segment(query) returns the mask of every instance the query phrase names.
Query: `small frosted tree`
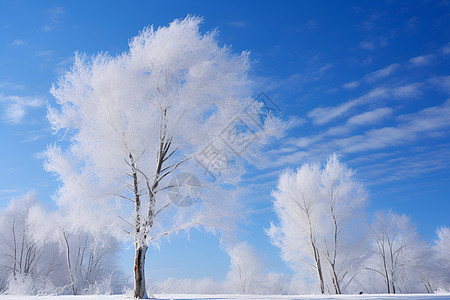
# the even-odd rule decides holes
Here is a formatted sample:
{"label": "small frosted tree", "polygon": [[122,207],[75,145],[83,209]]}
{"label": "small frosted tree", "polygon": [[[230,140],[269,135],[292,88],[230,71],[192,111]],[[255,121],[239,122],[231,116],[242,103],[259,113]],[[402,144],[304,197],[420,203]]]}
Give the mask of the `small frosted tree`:
{"label": "small frosted tree", "polygon": [[241,243],[229,249],[228,253],[230,257],[230,270],[226,278],[236,291],[242,294],[247,294],[250,292],[255,290],[255,286],[261,278],[262,272],[267,266],[260,254],[257,253],[250,245],[245,242],[241,242]]}
{"label": "small frosted tree", "polygon": [[1,266],[5,268],[5,272],[11,281],[19,281],[24,277],[37,277],[41,271],[40,266],[39,262],[44,252],[45,247],[36,244],[31,237],[29,228],[26,222],[29,210],[37,203],[37,194],[34,192],[29,192],[26,194],[12,199],[6,208],[0,212],[0,258]]}
{"label": "small frosted tree", "polygon": [[39,205],[38,197],[36,192],[32,191],[12,199],[7,206],[0,211],[0,271],[2,290],[7,290],[6,293],[11,294],[35,294],[39,292],[53,292],[54,276],[58,271],[58,254],[57,247],[49,243],[37,243],[33,237],[34,227],[28,222],[28,218],[32,210]]}
{"label": "small frosted tree", "polygon": [[[90,58],[76,54],[74,65],[51,90],[60,108],[49,108],[48,117],[54,129],[63,132],[69,139],[64,150],[56,146],[48,147],[46,169],[57,174],[61,183],[56,200],[68,218],[85,229],[100,235],[105,231],[119,238],[132,237],[135,245],[135,285],[134,296],[141,299],[146,295],[144,271],[145,259],[149,243],[156,245],[160,238],[179,231],[201,226],[207,230],[228,230],[231,223],[226,221],[238,216],[234,190],[229,187],[237,183],[244,171],[244,162],[256,158],[262,145],[268,141],[268,137],[282,135],[283,125],[269,113],[261,122],[262,104],[252,100],[248,77],[249,63],[248,52],[234,54],[229,47],[219,47],[215,32],[202,35],[199,31],[200,18],[188,17],[183,20],[176,20],[167,27],[145,29],[130,42],[128,52],[115,56],[100,54]],[[193,175],[201,182],[201,201],[190,201],[193,205],[179,209],[172,203],[183,183],[174,177],[184,172]]]}
{"label": "small frosted tree", "polygon": [[283,273],[279,273],[271,272],[265,275],[263,279],[264,283],[263,285],[267,290],[267,294],[274,295],[278,295],[287,294],[289,290],[289,286],[291,279],[289,275]]}
{"label": "small frosted tree", "polygon": [[416,287],[410,286],[409,282],[413,280],[418,276],[419,264],[422,260],[424,247],[421,243],[415,230],[415,226],[407,216],[396,214],[390,211],[378,211],[375,215],[370,231],[373,255],[368,261],[366,268],[382,277],[384,281],[387,293],[396,293],[400,292],[405,293],[409,292]]}
{"label": "small frosted tree", "polygon": [[271,238],[273,243],[281,249],[283,259],[291,263],[295,268],[304,267],[312,272],[318,280],[321,294],[331,289],[339,295],[354,276],[354,264],[359,261],[353,250],[356,245],[354,238],[358,236],[354,225],[357,219],[357,215],[366,199],[366,194],[360,183],[353,178],[355,172],[338,160],[334,153],[329,158],[323,168],[318,164],[305,163],[296,171],[288,170],[281,174],[277,188],[273,193],[275,211],[279,220],[279,226],[272,223],[267,233]]}
{"label": "small frosted tree", "polygon": [[434,247],[433,247],[436,252],[436,257],[444,262],[445,265],[450,267],[450,228],[445,226],[436,229],[436,234],[437,236],[434,242],[435,243]]}
{"label": "small frosted tree", "polygon": [[429,291],[434,292],[435,290],[431,284],[431,280],[434,285],[438,288],[450,291],[450,228],[445,226],[436,229],[436,238],[434,244],[432,248],[434,253],[434,268],[429,269],[429,277],[421,279],[424,283],[429,286]]}

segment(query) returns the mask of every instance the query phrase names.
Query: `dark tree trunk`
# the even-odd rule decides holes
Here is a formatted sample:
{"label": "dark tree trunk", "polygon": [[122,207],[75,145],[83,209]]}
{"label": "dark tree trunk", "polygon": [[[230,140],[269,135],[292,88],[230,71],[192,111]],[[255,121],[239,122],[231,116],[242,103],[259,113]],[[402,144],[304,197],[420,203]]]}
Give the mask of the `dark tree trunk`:
{"label": "dark tree trunk", "polygon": [[145,265],[145,258],[146,252],[148,247],[144,245],[145,246],[140,246],[136,245],[135,259],[134,268],[135,281],[134,290],[134,297],[137,298],[141,299],[143,298],[147,298],[145,283],[145,273],[144,269]]}
{"label": "dark tree trunk", "polygon": [[332,280],[336,295],[337,294],[341,294],[340,286],[338,278],[336,273],[334,263],[332,266]]}

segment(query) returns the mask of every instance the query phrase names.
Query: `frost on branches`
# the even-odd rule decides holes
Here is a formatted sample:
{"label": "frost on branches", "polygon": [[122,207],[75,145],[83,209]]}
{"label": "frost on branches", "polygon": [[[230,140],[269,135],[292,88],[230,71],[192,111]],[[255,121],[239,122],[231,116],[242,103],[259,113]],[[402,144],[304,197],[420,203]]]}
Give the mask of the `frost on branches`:
{"label": "frost on branches", "polygon": [[317,163],[313,164],[305,163],[296,171],[288,170],[281,174],[277,188],[273,193],[275,211],[279,220],[279,225],[271,224],[270,228],[266,231],[273,243],[281,249],[283,259],[291,264],[295,270],[308,270],[312,276],[309,281],[318,281],[321,294],[332,292],[340,294],[353,279],[353,265],[359,260],[357,247],[361,244],[358,240],[359,234],[355,229],[362,226],[353,226],[356,222],[358,213],[366,199],[366,194],[359,183],[353,179],[354,172],[348,168],[333,154],[323,167]]}
{"label": "frost on branches", "polygon": [[[215,32],[204,34],[199,33],[200,18],[188,17],[183,20],[176,20],[167,27],[145,29],[129,42],[129,51],[116,56],[102,53],[92,57],[76,54],[74,65],[51,90],[59,106],[49,108],[48,117],[53,127],[68,143],[48,147],[46,169],[56,174],[62,183],[55,198],[60,207],[72,222],[100,237],[105,231],[119,239],[132,236],[135,246],[135,298],[146,297],[144,272],[145,256],[149,244],[157,245],[160,238],[176,232],[200,226],[209,231],[232,232],[233,220],[239,213],[235,185],[244,171],[245,161],[252,161],[259,156],[260,149],[271,137],[283,135],[284,124],[270,114],[261,121],[262,104],[254,101],[249,86],[249,52],[233,53],[229,47],[218,45]],[[201,200],[188,207],[179,208],[171,202],[167,192],[174,188],[171,179],[182,172],[194,175],[201,181]],[[206,153],[222,156],[220,162],[201,159]]]}

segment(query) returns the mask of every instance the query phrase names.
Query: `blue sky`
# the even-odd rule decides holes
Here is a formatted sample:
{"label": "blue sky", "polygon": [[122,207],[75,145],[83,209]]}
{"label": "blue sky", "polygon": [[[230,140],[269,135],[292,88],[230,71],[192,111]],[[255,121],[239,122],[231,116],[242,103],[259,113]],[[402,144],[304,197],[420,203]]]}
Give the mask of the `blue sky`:
{"label": "blue sky", "polygon": [[[316,1],[213,1],[0,1],[0,207],[12,197],[33,189],[39,192],[42,201],[52,208],[51,196],[57,188],[56,179],[43,170],[40,152],[56,140],[45,117],[46,103],[54,104],[49,88],[72,64],[74,50],[90,54],[105,51],[115,54],[126,50],[128,41],[147,25],[163,26],[190,13],[204,17],[203,32],[218,28],[220,43],[231,45],[235,51],[251,50],[254,61],[252,72],[255,84],[255,95],[263,91],[282,109],[283,117],[293,122],[286,137],[276,143],[268,153],[270,161],[259,170],[251,168],[243,183],[250,190],[242,199],[256,210],[242,237],[264,254],[271,264],[270,271],[290,272],[264,234],[264,229],[274,217],[270,195],[280,171],[288,167],[295,167],[308,160],[322,161],[334,151],[351,167],[358,170],[358,178],[365,183],[370,195],[369,216],[377,209],[388,208],[411,216],[423,238],[431,241],[437,226],[450,226],[450,71],[450,1]],[[173,237],[170,243],[163,243],[160,250],[150,250],[147,269],[151,278],[158,280],[170,277],[223,279],[228,269],[228,257],[215,238],[193,231],[188,242],[182,237]],[[120,263],[131,273],[133,250],[122,251]]]}

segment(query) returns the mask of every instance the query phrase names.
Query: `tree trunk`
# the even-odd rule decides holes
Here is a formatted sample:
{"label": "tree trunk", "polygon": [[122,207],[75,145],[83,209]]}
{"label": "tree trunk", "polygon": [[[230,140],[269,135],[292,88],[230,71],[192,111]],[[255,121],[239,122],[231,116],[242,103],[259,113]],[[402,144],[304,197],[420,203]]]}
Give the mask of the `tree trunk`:
{"label": "tree trunk", "polygon": [[134,291],[134,297],[137,298],[141,299],[143,298],[147,298],[147,296],[145,284],[145,273],[144,269],[145,265],[145,258],[146,252],[148,247],[144,245],[139,246],[136,244],[135,260],[134,267],[135,282]]}
{"label": "tree trunk", "polygon": [[337,294],[341,294],[341,291],[339,281],[336,273],[334,264],[331,265],[332,269],[332,280],[336,295]]}
{"label": "tree trunk", "polygon": [[70,246],[65,232],[63,230],[63,235],[66,245],[66,249],[67,267],[70,281],[71,285],[72,293],[73,295],[77,295],[78,294],[77,292],[76,283],[74,278],[73,273],[71,266],[70,255]]}
{"label": "tree trunk", "polygon": [[325,294],[325,289],[323,275],[322,271],[321,264],[320,256],[318,252],[318,249],[316,249],[316,262],[320,284],[321,293],[324,294]]}

